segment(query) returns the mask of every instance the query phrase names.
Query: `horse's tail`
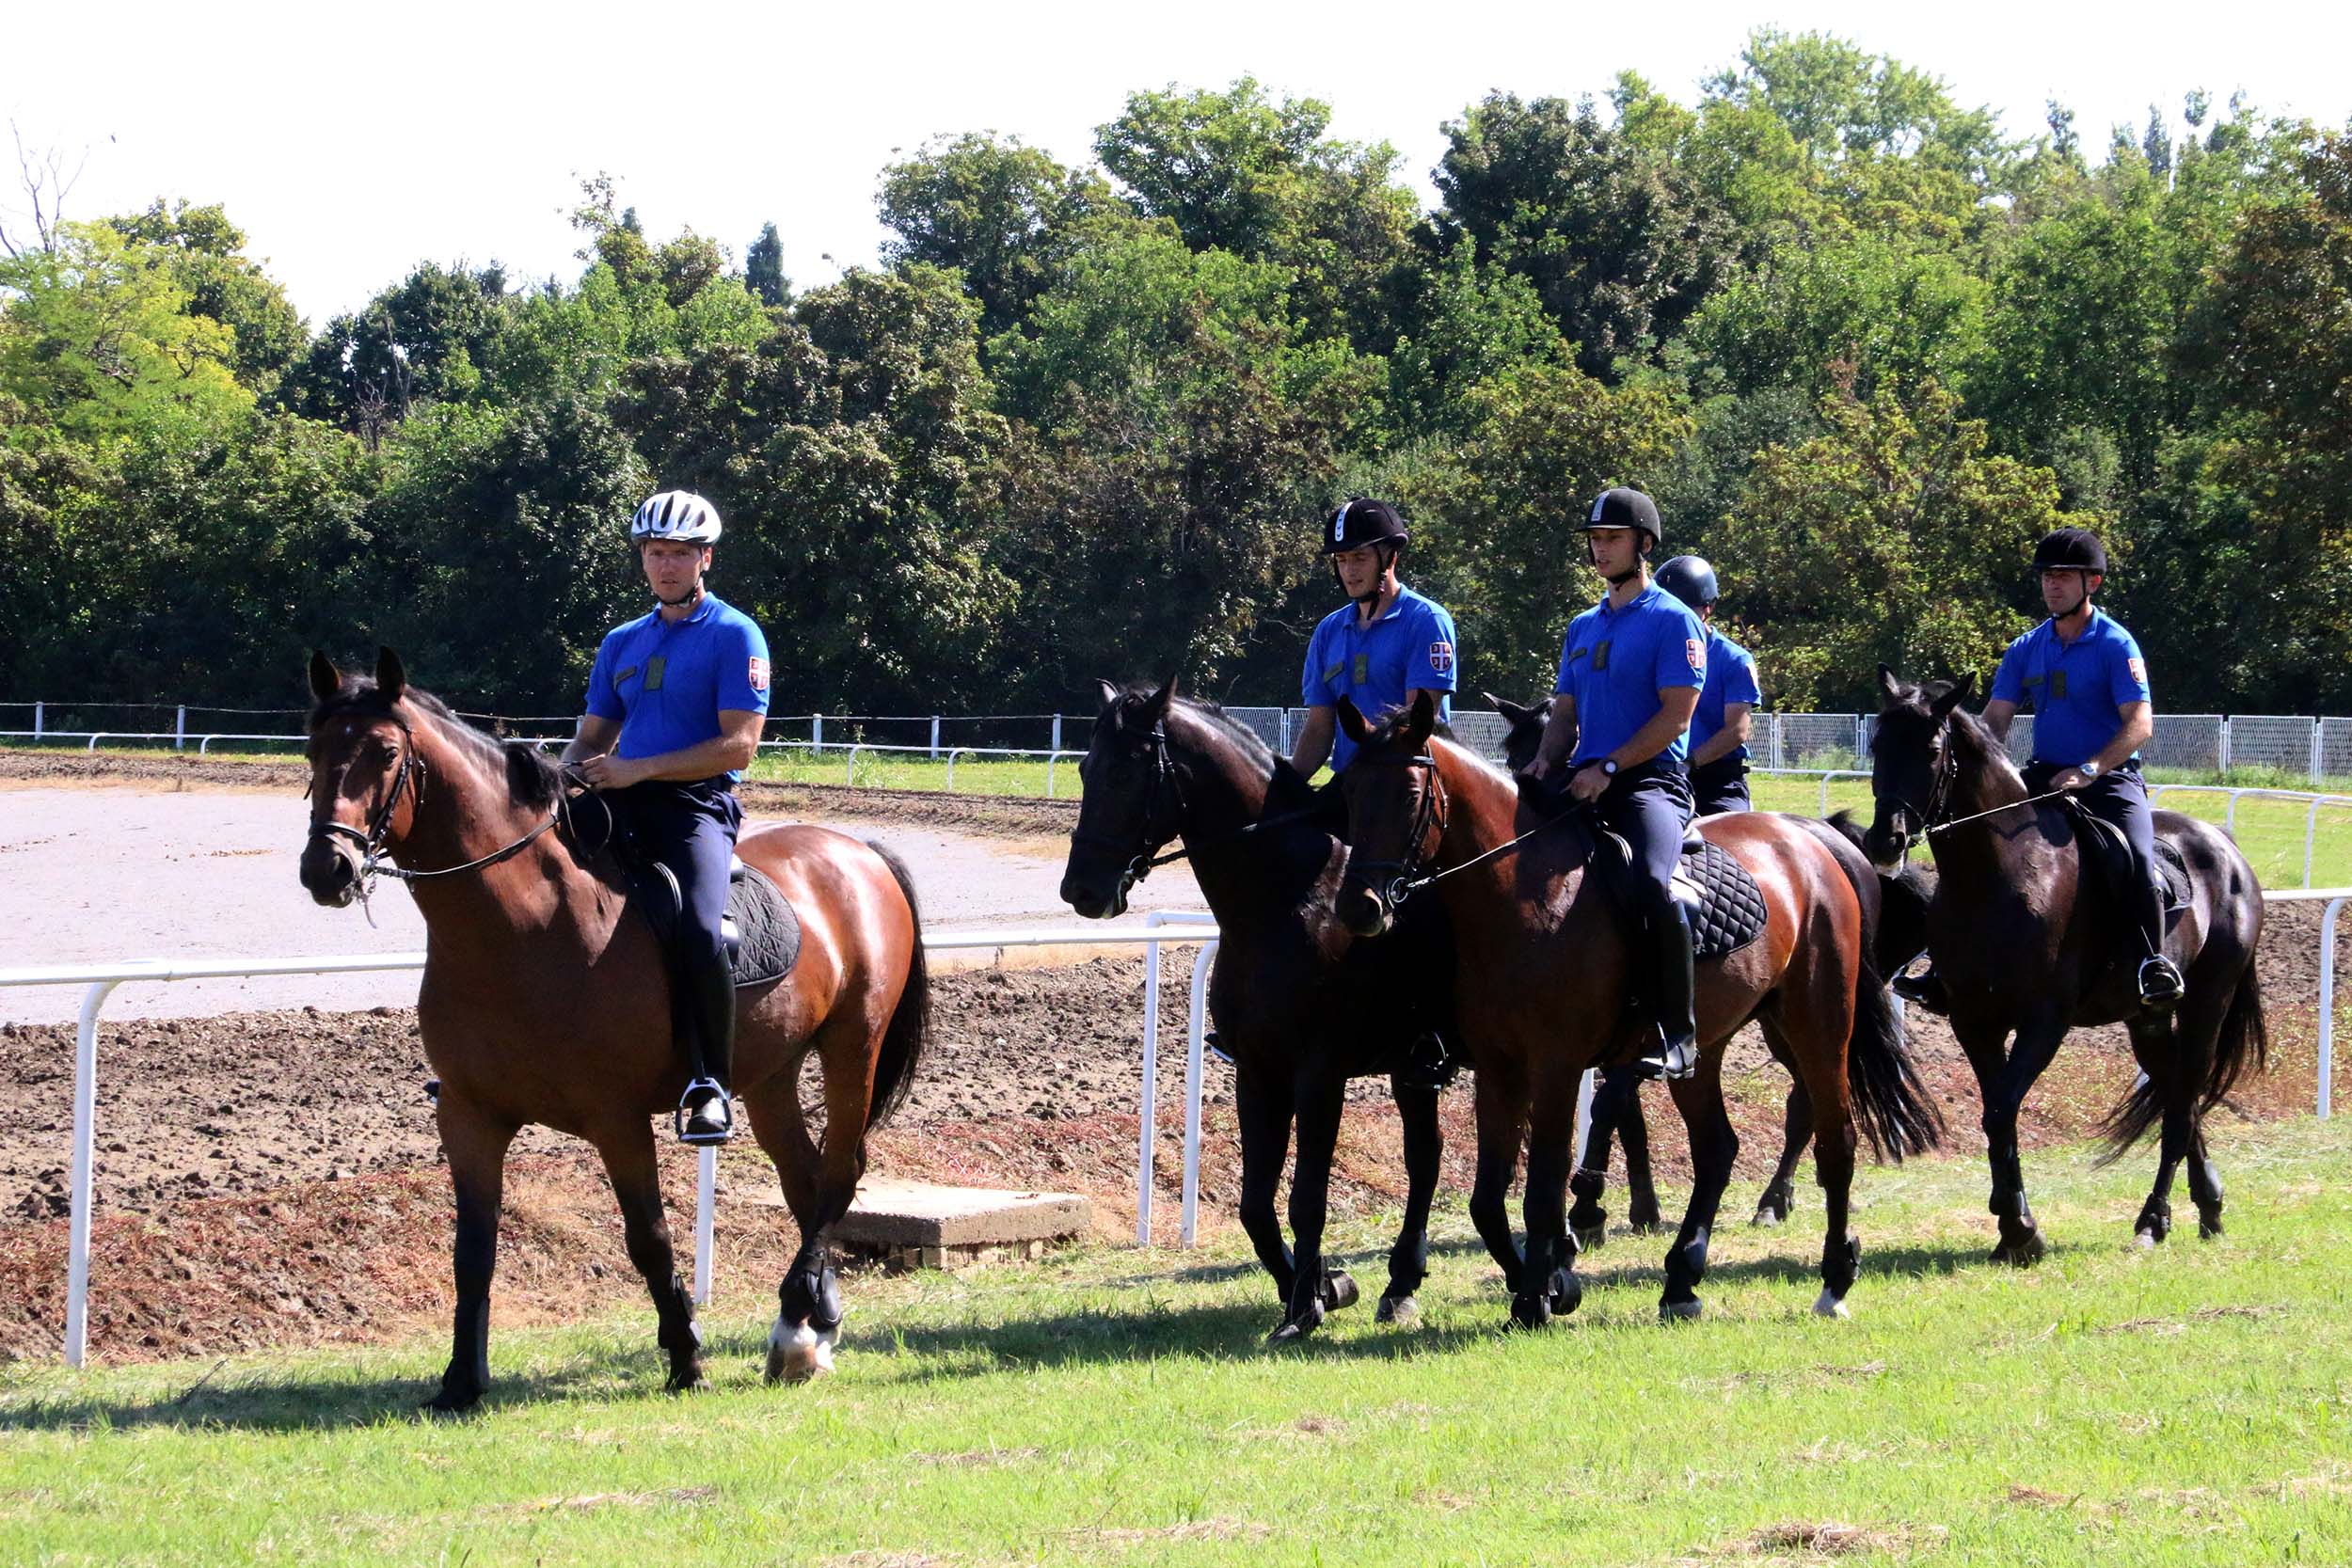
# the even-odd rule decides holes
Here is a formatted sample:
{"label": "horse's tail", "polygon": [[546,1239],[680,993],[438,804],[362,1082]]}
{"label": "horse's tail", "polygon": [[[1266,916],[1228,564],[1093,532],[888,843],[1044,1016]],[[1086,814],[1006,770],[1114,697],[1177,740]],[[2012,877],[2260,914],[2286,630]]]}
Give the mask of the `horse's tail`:
{"label": "horse's tail", "polygon": [[887,864],[906,902],[914,931],[904,988],[888,1023],[875,1063],[873,1085],[866,1123],[868,1130],[881,1124],[903,1102],[911,1089],[914,1074],[928,1044],[930,1031],[931,996],[919,901],[910,869],[895,852],[870,840],[868,845]]}
{"label": "horse's tail", "polygon": [[[1880,921],[1875,927],[1866,927],[1858,957],[1854,1023],[1847,1053],[1849,1085],[1859,1127],[1878,1156],[1895,1163],[1940,1146],[1946,1132],[1942,1120],[1910,1056],[1902,1022],[1887,989],[1880,955],[1890,904],[1919,896],[1918,885],[1880,877],[1855,841],[1850,853],[1832,853],[1866,912],[1872,907],[1871,893],[1879,893]],[[1832,825],[1850,842],[1857,837],[1850,822],[1834,819]],[[1873,890],[1863,879],[1876,879]]]}
{"label": "horse's tail", "polygon": [[[2250,1064],[2259,1071],[2267,1066],[2268,1038],[2257,966],[2250,956],[2238,978],[2207,1060],[2201,1064],[2191,1060],[2183,1066],[2201,1078],[2197,1113],[2201,1116],[2222,1101]],[[2152,1077],[2144,1076],[2108,1117],[2101,1129],[2107,1145],[2098,1163],[2105,1165],[2122,1155],[2164,1117],[2164,1091]]]}

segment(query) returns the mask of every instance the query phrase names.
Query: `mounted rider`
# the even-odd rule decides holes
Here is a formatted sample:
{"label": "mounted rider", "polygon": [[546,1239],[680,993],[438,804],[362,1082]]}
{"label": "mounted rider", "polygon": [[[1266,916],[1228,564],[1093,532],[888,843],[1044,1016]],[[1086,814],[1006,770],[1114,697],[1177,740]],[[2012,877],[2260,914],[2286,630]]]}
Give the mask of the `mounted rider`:
{"label": "mounted rider", "polygon": [[1672,1079],[1689,1078],[1700,1061],[1694,1017],[1693,945],[1689,913],[1669,888],[1694,808],[1686,768],[1686,735],[1708,673],[1706,630],[1688,606],[1652,582],[1647,560],[1663,540],[1658,510],[1648,495],[1620,486],[1597,497],[1583,525],[1590,562],[1609,585],[1604,600],[1574,619],[1564,641],[1553,711],[1528,776],[1542,782],[1567,762],[1566,794],[1576,802],[1594,804],[1601,821],[1629,845],[1640,916],[1651,939],[1649,998],[1658,1015],[1661,1047],[1643,1059],[1643,1068]]}
{"label": "mounted rider", "polygon": [[723,1143],[733,1131],[728,1089],[736,1025],[733,976],[720,933],[742,813],[734,789],[755,752],[771,695],[767,640],[754,621],[709,592],[704,580],[723,525],[715,506],[692,492],[674,490],[653,495],[637,509],[628,531],[658,609],[610,632],[600,645],[588,683],[584,714],[563,759],[613,807],[617,825],[638,851],[666,867],[676,879],[682,907],[679,938],[691,1068],[679,1109],[678,1134],[686,1143]]}
{"label": "mounted rider", "polygon": [[[1450,698],[1458,684],[1459,656],[1452,616],[1443,607],[1402,583],[1397,565],[1409,542],[1409,531],[1394,506],[1381,499],[1359,497],[1343,503],[1330,519],[1320,552],[1349,602],[1325,616],[1311,637],[1302,673],[1302,704],[1309,712],[1289,761],[1302,778],[1311,779],[1327,759],[1335,776],[1344,770],[1356,753],[1356,743],[1338,732],[1336,704],[1343,694],[1367,717],[1407,706],[1420,691],[1432,695],[1440,721],[1450,718]],[[1455,1068],[1442,1038],[1433,1030],[1418,1038],[1406,1068],[1408,1081],[1442,1087]],[[1413,923],[1414,939],[1421,937],[1425,917]],[[1336,790],[1328,791],[1334,808],[1343,810]]]}
{"label": "mounted rider", "polygon": [[1706,680],[1693,714],[1688,739],[1690,780],[1698,816],[1751,811],[1747,763],[1752,714],[1762,699],[1754,657],[1713,626],[1714,608],[1721,594],[1715,570],[1705,558],[1684,554],[1667,561],[1656,573],[1656,586],[1684,602],[1706,627]]}
{"label": "mounted rider", "polygon": [[[2167,1008],[2180,1002],[2185,984],[2179,969],[2163,952],[2164,895],[2154,879],[2154,836],[2152,812],[2137,751],[2153,734],[2153,696],[2144,657],[2131,633],[2090,602],[2106,576],[2107,561],[2102,543],[2088,530],[2063,527],[2042,538],[2032,562],[2048,619],[2010,644],[2001,660],[1982,719],[2003,741],[2021,706],[2034,711],[2033,758],[2022,771],[2028,794],[2074,793],[2093,815],[2119,829],[2130,848],[2132,870],[2131,915],[2139,939],[2138,994],[2142,1006]],[[1898,993],[1940,1010],[1945,995],[1933,972],[1896,980]]]}

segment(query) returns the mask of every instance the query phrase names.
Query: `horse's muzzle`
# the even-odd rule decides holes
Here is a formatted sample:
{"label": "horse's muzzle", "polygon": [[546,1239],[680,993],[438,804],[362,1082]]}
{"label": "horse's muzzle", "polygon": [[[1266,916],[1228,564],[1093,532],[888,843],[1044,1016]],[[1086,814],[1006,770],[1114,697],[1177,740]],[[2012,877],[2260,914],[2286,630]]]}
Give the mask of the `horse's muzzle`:
{"label": "horse's muzzle", "polygon": [[1883,806],[1864,840],[1865,849],[1878,870],[1891,872],[1901,863],[1915,835],[1905,808],[1898,806]]}
{"label": "horse's muzzle", "polygon": [[1066,872],[1059,890],[1061,899],[1085,919],[1108,919],[1123,914],[1127,911],[1129,895],[1136,879],[1131,870],[1122,870],[1111,876],[1095,873],[1083,874],[1073,869]]}
{"label": "horse's muzzle", "polygon": [[306,844],[299,862],[299,881],[320,906],[331,908],[347,908],[358,895],[360,869],[356,854],[323,835],[316,835]]}
{"label": "horse's muzzle", "polygon": [[1393,924],[1394,912],[1390,900],[1380,890],[1351,874],[1344,879],[1335,901],[1334,913],[1345,929],[1359,938],[1371,938],[1385,935]]}

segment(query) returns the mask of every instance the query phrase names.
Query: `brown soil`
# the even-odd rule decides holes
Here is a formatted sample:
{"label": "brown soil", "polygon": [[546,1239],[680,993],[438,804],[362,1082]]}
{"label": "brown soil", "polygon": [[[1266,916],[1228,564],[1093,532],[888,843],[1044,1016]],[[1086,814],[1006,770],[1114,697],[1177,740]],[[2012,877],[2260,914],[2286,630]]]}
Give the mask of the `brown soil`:
{"label": "brown soil", "polygon": [[[103,1024],[90,1344],[106,1358],[156,1358],[278,1345],[396,1338],[441,1324],[447,1309],[450,1222],[413,1013],[304,1010]],[[1055,969],[981,970],[938,977],[935,1041],[909,1104],[874,1140],[874,1169],[903,1177],[1088,1193],[1104,1234],[1132,1234],[1142,961],[1133,955]],[[0,1025],[0,1356],[54,1357],[62,1333],[73,1036],[70,1026]],[[574,1141],[533,1130],[516,1142],[498,1274],[500,1323],[568,1320],[596,1306],[642,1303],[593,1155]],[[2261,965],[2272,1033],[2272,1072],[2243,1085],[2222,1116],[2267,1119],[2309,1108],[2315,1085],[2316,905],[2274,906]],[[749,1147],[725,1151],[716,1269],[730,1307],[759,1298],[787,1264],[793,1242],[764,1160]],[[2120,1029],[2073,1037],[2028,1103],[2024,1132],[2035,1146],[2088,1136],[2133,1079]],[[1403,1196],[1399,1143],[1384,1084],[1363,1082],[1353,1092],[1333,1186],[1336,1205],[1358,1213],[1391,1207]],[[1724,1078],[1743,1148],[1726,1214],[1740,1217],[1777,1152],[1785,1079],[1750,1033],[1735,1042]],[[1162,1231],[1173,1234],[1181,1162],[1182,1085],[1189,956],[1176,950],[1165,974],[1156,1159]],[[1044,803],[831,791],[822,800],[830,816],[868,802],[904,823],[914,806],[961,830],[1036,835]],[[1952,1130],[1955,1157],[1977,1158],[1975,1085],[1946,1028],[1915,1013],[1915,1052]],[[1230,1224],[1239,1171],[1228,1068],[1212,1057],[1206,1081],[1203,1227]],[[1460,1085],[1443,1099],[1448,1189],[1467,1188],[1472,1148],[1470,1096]],[[252,766],[145,758],[103,765],[204,783],[257,783]],[[1661,1179],[1688,1175],[1679,1123],[1658,1094],[1646,1099]],[[675,1235],[691,1235],[691,1159],[671,1148],[664,1162]],[[0,752],[0,773],[57,780],[90,776],[78,759]]]}

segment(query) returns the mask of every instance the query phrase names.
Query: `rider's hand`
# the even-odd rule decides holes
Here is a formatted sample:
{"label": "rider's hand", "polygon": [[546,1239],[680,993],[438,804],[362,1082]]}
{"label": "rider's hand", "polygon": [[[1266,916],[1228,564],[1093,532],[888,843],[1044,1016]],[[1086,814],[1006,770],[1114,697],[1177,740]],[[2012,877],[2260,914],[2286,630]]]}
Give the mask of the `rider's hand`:
{"label": "rider's hand", "polygon": [[2051,781],[2052,788],[2058,791],[2069,791],[2077,790],[2087,785],[2091,781],[2078,768],[2067,768],[2054,775]]}
{"label": "rider's hand", "polygon": [[627,787],[641,780],[635,763],[610,753],[604,753],[581,759],[576,766],[577,772],[590,786],[600,789],[618,789]]}
{"label": "rider's hand", "polygon": [[1569,782],[1569,795],[1580,803],[1590,803],[1605,793],[1611,782],[1610,776],[1596,763],[1588,763],[1577,770]]}

